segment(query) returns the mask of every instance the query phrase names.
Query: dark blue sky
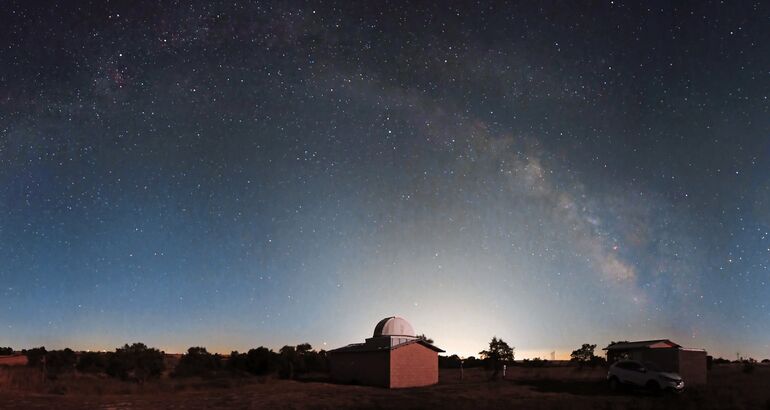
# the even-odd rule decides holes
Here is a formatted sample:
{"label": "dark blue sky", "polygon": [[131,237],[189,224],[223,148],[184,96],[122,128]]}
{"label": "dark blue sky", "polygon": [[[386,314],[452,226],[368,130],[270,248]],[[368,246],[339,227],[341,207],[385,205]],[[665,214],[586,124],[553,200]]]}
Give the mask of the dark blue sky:
{"label": "dark blue sky", "polygon": [[663,337],[719,355],[770,357],[770,14],[768,4],[704,2],[690,4],[603,2],[569,6],[560,2],[473,4],[438,2],[408,7],[400,2],[371,4],[270,2],[146,4],[123,2],[69,4],[9,1],[0,14],[0,345],[107,349],[136,340],[174,352],[199,344],[220,351],[306,342],[328,349],[365,338],[380,318],[398,313],[450,352],[475,355],[494,334],[517,347],[518,357],[564,355],[581,344]]}

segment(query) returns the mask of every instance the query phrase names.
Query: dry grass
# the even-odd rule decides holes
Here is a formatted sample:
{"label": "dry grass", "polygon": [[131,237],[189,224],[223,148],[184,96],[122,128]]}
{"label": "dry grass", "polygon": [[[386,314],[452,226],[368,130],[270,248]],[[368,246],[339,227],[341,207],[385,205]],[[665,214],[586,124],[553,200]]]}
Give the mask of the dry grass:
{"label": "dry grass", "polygon": [[460,380],[459,370],[442,370],[440,385],[423,388],[392,390],[371,387],[338,385],[316,381],[297,382],[265,378],[227,378],[206,380],[194,379],[178,380],[166,378],[148,383],[143,386],[95,376],[68,375],[55,381],[43,381],[33,369],[0,369],[0,409],[76,409],[87,408],[110,409],[153,409],[164,408],[187,409],[255,409],[268,408],[272,409],[379,408],[385,409],[436,408],[446,409],[465,408],[584,409],[770,409],[770,366],[759,366],[753,374],[744,374],[739,366],[724,365],[711,370],[709,385],[690,389],[679,397],[652,397],[641,392],[609,393],[604,384],[605,369],[578,369],[570,367],[510,368],[506,380],[488,381],[489,373],[479,369],[466,370],[464,379]]}
{"label": "dry grass", "polygon": [[9,366],[23,366],[27,364],[27,356],[20,354],[16,354],[8,356],[0,356],[0,367]]}

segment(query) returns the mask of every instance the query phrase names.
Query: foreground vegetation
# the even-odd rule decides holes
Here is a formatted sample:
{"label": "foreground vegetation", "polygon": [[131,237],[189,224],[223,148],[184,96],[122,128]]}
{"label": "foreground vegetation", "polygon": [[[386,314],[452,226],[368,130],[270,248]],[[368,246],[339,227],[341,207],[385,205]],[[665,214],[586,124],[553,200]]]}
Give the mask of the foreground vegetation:
{"label": "foreground vegetation", "polygon": [[55,380],[40,379],[38,370],[31,368],[0,368],[0,402],[3,409],[56,409],[68,410],[88,408],[156,409],[161,408],[207,409],[316,408],[372,408],[391,409],[414,408],[462,408],[585,409],[770,409],[770,366],[758,363],[753,373],[744,373],[740,364],[715,365],[709,373],[709,385],[691,388],[680,396],[655,397],[640,391],[610,392],[604,381],[606,370],[602,368],[580,367],[573,363],[561,362],[535,367],[516,366],[509,368],[505,378],[491,379],[492,370],[481,367],[470,369],[441,369],[439,385],[423,388],[392,390],[372,387],[331,384],[321,376],[306,373],[295,380],[282,379],[277,375],[238,375],[229,372],[207,377],[175,377],[168,373],[143,384],[106,376],[74,372],[63,374]]}
{"label": "foreground vegetation", "polygon": [[[605,384],[606,363],[594,355],[595,345],[585,344],[571,353],[571,360],[554,362],[540,359],[514,361],[514,348],[494,337],[488,348],[481,351],[479,357],[440,356],[440,384],[431,387],[397,390],[332,384],[328,376],[327,352],[314,350],[308,343],[292,346],[285,346],[277,351],[262,347],[224,355],[209,353],[205,347],[192,347],[183,355],[170,355],[140,343],[127,344],[110,352],[75,352],[69,349],[49,351],[42,347],[23,351],[28,359],[27,366],[0,367],[0,409],[46,409],[115,408],[138,409],[174,408],[496,408],[515,407],[541,409],[561,408],[580,409],[598,408],[671,409],[770,409],[770,362],[746,359],[731,363],[723,359],[715,359],[709,373],[709,385],[689,387],[683,395],[674,397],[652,397],[638,391],[611,393]],[[0,349],[1,354],[14,354],[13,349]],[[508,366],[504,377],[501,366]]]}

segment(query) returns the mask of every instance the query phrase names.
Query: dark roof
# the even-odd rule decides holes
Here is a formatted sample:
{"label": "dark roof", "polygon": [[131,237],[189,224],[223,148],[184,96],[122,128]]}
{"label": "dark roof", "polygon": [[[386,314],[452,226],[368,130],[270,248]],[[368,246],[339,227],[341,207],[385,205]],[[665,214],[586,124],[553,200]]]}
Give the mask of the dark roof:
{"label": "dark roof", "polygon": [[393,346],[380,346],[364,343],[352,344],[336,349],[330,350],[329,353],[341,353],[360,352],[383,351],[393,350],[404,346],[417,343],[437,352],[442,353],[445,351],[421,339],[416,339]]}
{"label": "dark roof", "polygon": [[602,350],[630,350],[639,349],[650,348],[654,345],[662,343],[663,344],[668,344],[672,348],[680,348],[681,346],[667,339],[659,339],[655,340],[651,340],[630,342],[621,342],[609,345]]}

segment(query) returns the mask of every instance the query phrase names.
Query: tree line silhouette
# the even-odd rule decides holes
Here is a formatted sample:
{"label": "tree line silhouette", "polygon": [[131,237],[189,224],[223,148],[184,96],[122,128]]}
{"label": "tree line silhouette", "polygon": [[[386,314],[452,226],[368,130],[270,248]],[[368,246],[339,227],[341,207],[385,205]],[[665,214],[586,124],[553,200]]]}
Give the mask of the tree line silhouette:
{"label": "tree line silhouette", "polygon": [[[242,353],[234,351],[228,356],[208,352],[205,347],[191,347],[181,356],[169,375],[173,377],[211,377],[227,375],[255,376],[277,375],[282,378],[293,379],[312,373],[325,373],[329,371],[328,355],[325,350],[315,351],[308,342],[293,346],[284,346],[276,352],[266,347],[257,347]],[[102,374],[119,379],[143,383],[150,379],[160,377],[166,370],[169,360],[164,352],[141,343],[124,344],[111,352],[76,352],[68,348],[50,351],[43,347],[22,350],[21,353],[27,357],[27,366],[40,369],[48,379],[55,379],[64,373],[75,372],[87,374]],[[483,367],[493,371],[492,378],[496,377],[503,366],[541,367],[549,364],[548,360],[537,358],[514,362],[514,348],[501,339],[493,336],[487,349],[479,352],[479,358],[473,356],[462,358],[457,355],[438,356],[439,368],[451,369]],[[607,360],[594,354],[596,344],[584,344],[571,353],[570,361],[581,367],[606,366]],[[744,372],[751,373],[758,362],[752,358],[732,361],[721,358],[715,358],[707,364],[739,363],[744,366]],[[0,356],[14,355],[15,351],[10,347],[0,347]],[[432,342],[426,335],[419,335],[420,339]],[[770,363],[767,358],[760,363]]]}
{"label": "tree line silhouette", "polygon": [[[170,373],[171,377],[210,377],[229,374],[244,375],[264,375],[275,374],[283,378],[294,378],[307,373],[328,371],[327,353],[323,350],[315,351],[310,344],[304,343],[296,346],[284,346],[277,352],[265,347],[259,347],[244,353],[234,351],[228,356],[209,353],[205,347],[190,347],[187,352],[180,357],[178,362]],[[87,374],[104,374],[118,379],[143,383],[150,379],[160,377],[167,368],[168,357],[162,350],[149,347],[142,343],[124,344],[111,352],[95,352],[91,351],[78,353],[68,348],[50,351],[43,347],[22,350],[21,353],[27,357],[27,366],[41,370],[46,377],[53,380],[66,373],[77,372]],[[10,348],[0,348],[1,355],[11,355],[15,352]]]}

